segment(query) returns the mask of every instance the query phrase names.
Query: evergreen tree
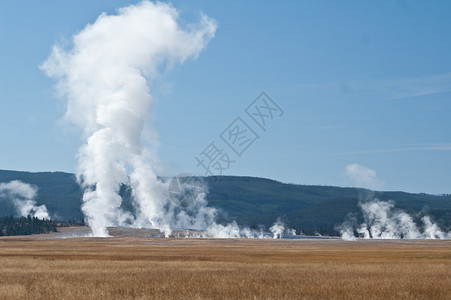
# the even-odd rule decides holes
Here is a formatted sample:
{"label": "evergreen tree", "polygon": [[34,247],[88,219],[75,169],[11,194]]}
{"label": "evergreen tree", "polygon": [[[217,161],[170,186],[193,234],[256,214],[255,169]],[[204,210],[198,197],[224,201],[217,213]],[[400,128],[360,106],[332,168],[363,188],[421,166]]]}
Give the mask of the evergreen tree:
{"label": "evergreen tree", "polygon": [[0,217],[0,236],[23,235],[35,234],[42,233],[57,232],[57,223],[52,220],[42,220],[32,216],[28,215],[27,217],[14,218],[13,216]]}

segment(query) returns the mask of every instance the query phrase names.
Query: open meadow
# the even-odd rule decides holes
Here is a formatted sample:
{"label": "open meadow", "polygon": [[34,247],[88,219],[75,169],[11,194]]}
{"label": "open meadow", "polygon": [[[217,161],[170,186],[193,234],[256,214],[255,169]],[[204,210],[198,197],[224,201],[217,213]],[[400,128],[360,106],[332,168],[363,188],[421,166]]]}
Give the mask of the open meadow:
{"label": "open meadow", "polygon": [[239,299],[398,299],[449,299],[451,292],[451,241],[410,241],[406,240],[388,241],[364,241],[348,242],[340,240],[276,240],[159,238],[130,237],[49,239],[48,235],[0,238],[0,299]]}

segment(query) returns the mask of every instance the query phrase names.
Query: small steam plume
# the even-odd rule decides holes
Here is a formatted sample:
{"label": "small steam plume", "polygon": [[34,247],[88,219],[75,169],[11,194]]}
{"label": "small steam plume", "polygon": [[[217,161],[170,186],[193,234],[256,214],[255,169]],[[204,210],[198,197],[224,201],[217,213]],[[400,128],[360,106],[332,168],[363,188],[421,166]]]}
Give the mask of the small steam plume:
{"label": "small steam plume", "polygon": [[40,219],[50,219],[46,206],[44,205],[37,206],[37,202],[33,199],[37,196],[37,188],[29,184],[16,180],[5,183],[0,183],[0,197],[8,199],[12,201],[17,211],[17,214],[24,217],[31,215],[32,217],[36,217]]}
{"label": "small steam plume", "polygon": [[[373,197],[373,192],[367,189],[360,197],[359,206],[361,210],[364,220],[363,224],[358,224],[355,216],[350,215],[343,224],[337,226],[337,230],[339,230],[344,240],[356,240],[355,232],[361,237],[367,239],[373,238],[378,239],[442,239],[451,238],[451,233],[445,233],[431,220],[429,216],[424,216],[421,220],[423,225],[418,227],[411,215],[400,209],[396,209],[394,201],[383,201]],[[349,176],[354,182],[362,187],[373,187],[380,186],[381,182],[376,176],[375,172],[363,166],[354,164],[348,166],[346,169]]]}
{"label": "small steam plume", "polygon": [[285,228],[285,226],[283,222],[279,219],[277,219],[277,220],[270,228],[271,233],[272,231],[273,237],[274,239],[281,238],[282,238],[282,233],[284,232]]}
{"label": "small steam plume", "polygon": [[355,232],[363,238],[368,239],[372,238],[377,239],[447,239],[451,238],[451,233],[447,233],[442,231],[437,224],[432,221],[428,215],[421,218],[422,226],[418,226],[414,221],[412,217],[404,211],[394,207],[394,202],[390,201],[382,201],[376,198],[371,201],[359,204],[365,221],[361,224],[356,223],[356,218],[351,216],[342,224],[338,228],[344,240],[356,240]]}
{"label": "small steam plume", "polygon": [[[177,192],[171,188],[169,190],[171,200],[167,205],[163,214],[161,214],[167,224],[171,224],[172,228],[187,228],[197,230],[189,237],[218,238],[259,238],[261,239],[270,237],[265,233],[262,226],[259,231],[253,230],[247,227],[239,227],[235,221],[228,224],[217,224],[215,221],[218,212],[215,208],[209,207],[206,198],[207,191],[203,182],[198,177],[186,177],[184,178],[177,178]],[[280,237],[285,227],[279,219],[271,228],[272,233]]]}
{"label": "small steam plume", "polygon": [[[182,218],[183,212],[177,211],[169,202],[166,195],[167,184],[159,180],[153,171],[151,162],[152,154],[143,146],[142,133],[150,119],[149,111],[153,101],[148,83],[158,77],[161,71],[190,59],[195,59],[214,36],[216,29],[215,21],[202,15],[200,22],[189,26],[185,29],[181,27],[176,9],[168,4],[144,1],[140,3],[119,9],[116,15],[101,14],[94,23],[87,26],[72,38],[72,48],[66,49],[58,45],[54,46],[51,54],[41,67],[48,75],[58,81],[58,89],[67,100],[66,119],[82,129],[85,140],[78,153],[78,179],[84,190],[82,209],[94,236],[108,236],[107,227],[128,224],[158,228],[168,235],[172,226],[202,226],[191,219],[187,221]],[[118,192],[123,183],[131,186],[137,213],[136,217],[120,209],[122,199]],[[204,207],[198,213],[209,218],[213,216],[213,212]],[[201,205],[203,200],[199,199],[194,205]]]}
{"label": "small steam plume", "polygon": [[278,218],[274,224],[270,227],[270,231],[272,234],[272,238],[275,239],[279,238],[283,238],[283,236],[292,236],[290,237],[296,236],[296,230],[291,228],[286,227],[284,222],[279,218]]}

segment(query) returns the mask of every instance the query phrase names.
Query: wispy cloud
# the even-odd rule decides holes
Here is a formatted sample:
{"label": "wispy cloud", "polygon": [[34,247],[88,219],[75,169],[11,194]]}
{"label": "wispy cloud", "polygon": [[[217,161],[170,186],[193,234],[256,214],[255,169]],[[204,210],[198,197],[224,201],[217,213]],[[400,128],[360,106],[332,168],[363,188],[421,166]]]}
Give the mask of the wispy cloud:
{"label": "wispy cloud", "polygon": [[386,93],[386,94],[389,99],[401,99],[422,96],[446,92],[451,92],[451,73],[445,73],[436,75],[405,78],[396,78],[381,80],[382,81],[367,82],[367,88],[379,90]]}
{"label": "wispy cloud", "polygon": [[389,153],[393,152],[414,151],[451,151],[451,144],[418,144],[420,145],[416,145],[404,147],[398,147],[382,149],[362,150],[353,151],[349,152],[335,153],[332,155],[347,155],[370,154]]}
{"label": "wispy cloud", "polygon": [[400,77],[367,79],[351,80],[344,81],[306,84],[301,85],[301,87],[308,89],[334,90],[344,94],[365,94],[369,93],[379,95],[384,99],[402,99],[442,93],[447,92],[451,92],[451,73],[446,73],[442,74],[414,77]]}

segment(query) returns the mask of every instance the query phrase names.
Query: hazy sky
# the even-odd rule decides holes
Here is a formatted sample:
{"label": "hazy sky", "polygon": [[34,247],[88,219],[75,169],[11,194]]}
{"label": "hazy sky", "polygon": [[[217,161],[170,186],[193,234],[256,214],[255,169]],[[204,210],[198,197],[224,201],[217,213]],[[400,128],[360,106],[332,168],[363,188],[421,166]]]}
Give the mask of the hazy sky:
{"label": "hazy sky", "polygon": [[[202,175],[204,171],[195,159],[207,153],[212,142],[233,160],[224,174],[266,177],[293,183],[349,186],[354,185],[346,170],[352,164],[358,164],[373,172],[383,190],[401,190],[414,192],[451,193],[451,9],[450,1],[386,1],[206,1],[172,1],[178,10],[183,24],[200,21],[202,12],[219,23],[215,36],[198,58],[177,66],[149,83],[155,101],[148,133],[154,141],[158,141],[156,171],[160,175],[173,175],[186,172]],[[75,171],[77,150],[83,141],[80,132],[64,120],[65,100],[58,97],[54,82],[38,68],[49,55],[54,44],[70,45],[71,37],[97,18],[103,12],[113,14],[117,9],[137,1],[30,1],[0,1],[0,169],[32,171]],[[275,111],[264,130],[244,111],[263,90],[283,112]],[[228,130],[242,120],[259,138],[247,147],[244,138],[239,157],[226,142]]]}

